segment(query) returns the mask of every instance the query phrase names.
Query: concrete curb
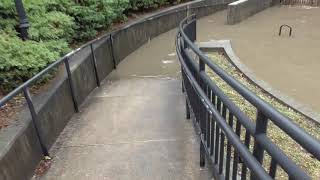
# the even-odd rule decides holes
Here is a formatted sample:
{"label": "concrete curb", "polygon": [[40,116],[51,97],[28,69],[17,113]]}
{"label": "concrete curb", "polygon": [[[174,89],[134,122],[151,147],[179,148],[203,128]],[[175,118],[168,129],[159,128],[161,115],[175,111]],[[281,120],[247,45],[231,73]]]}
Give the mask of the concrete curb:
{"label": "concrete curb", "polygon": [[228,5],[227,20],[227,24],[231,25],[236,24],[259,12],[271,6],[272,6],[272,0],[238,0]]}
{"label": "concrete curb", "polygon": [[311,109],[306,105],[301,103],[279,91],[274,88],[264,81],[256,77],[252,71],[245,65],[241,62],[239,58],[235,53],[232,48],[230,40],[215,40],[217,41],[203,42],[199,43],[199,46],[201,50],[206,51],[216,52],[220,52],[224,53],[227,58],[238,70],[244,74],[246,78],[252,82],[252,83],[261,88],[264,92],[268,94],[272,97],[276,99],[283,104],[289,107],[297,112],[302,114],[307,117],[312,121],[318,124],[320,124],[320,115]]}

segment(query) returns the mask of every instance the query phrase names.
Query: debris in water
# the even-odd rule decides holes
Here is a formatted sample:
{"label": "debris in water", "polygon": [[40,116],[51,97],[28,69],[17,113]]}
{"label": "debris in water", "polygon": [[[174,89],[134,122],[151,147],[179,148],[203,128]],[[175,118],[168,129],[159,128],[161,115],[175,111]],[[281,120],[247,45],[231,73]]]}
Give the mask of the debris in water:
{"label": "debris in water", "polygon": [[162,63],[165,64],[170,64],[174,62],[173,60],[162,60]]}
{"label": "debris in water", "polygon": [[34,178],[39,177],[40,177],[45,174],[50,167],[52,162],[50,157],[48,156],[46,156],[43,160],[42,159],[36,168]]}

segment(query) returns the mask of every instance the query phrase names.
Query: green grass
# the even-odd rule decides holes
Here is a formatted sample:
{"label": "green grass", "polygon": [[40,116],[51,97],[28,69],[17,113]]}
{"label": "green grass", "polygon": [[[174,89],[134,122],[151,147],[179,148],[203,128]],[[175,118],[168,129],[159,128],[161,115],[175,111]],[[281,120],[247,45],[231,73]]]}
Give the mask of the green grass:
{"label": "green grass", "polygon": [[[217,53],[211,53],[207,55],[215,62],[215,63],[249,89],[261,98],[270,104],[276,109],[284,115],[290,118],[296,124],[302,128],[310,134],[319,140],[320,138],[320,126],[308,120],[308,118],[301,114],[282,104],[278,101],[264,92],[261,88],[257,87],[246,78],[225,58],[223,54]],[[293,160],[298,165],[304,169],[313,179],[320,179],[320,162],[305,150],[278,127],[269,120],[267,135],[275,144],[287,154],[289,158]],[[206,68],[208,74],[216,84],[254,123],[256,116],[256,108],[253,106],[234,90],[217,75],[213,71]],[[277,175],[277,179],[288,179],[286,174],[278,165]],[[264,165],[266,169],[269,169],[270,159],[269,155],[263,160],[265,161]],[[245,132],[242,132],[241,138],[242,140]]]}

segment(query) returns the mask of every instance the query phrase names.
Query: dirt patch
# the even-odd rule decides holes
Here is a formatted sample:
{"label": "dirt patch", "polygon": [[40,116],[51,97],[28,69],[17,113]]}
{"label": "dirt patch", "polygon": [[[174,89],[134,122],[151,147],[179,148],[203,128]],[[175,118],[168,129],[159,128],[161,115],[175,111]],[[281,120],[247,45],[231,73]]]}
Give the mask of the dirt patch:
{"label": "dirt patch", "polygon": [[46,173],[51,166],[52,162],[53,161],[49,158],[44,158],[46,159],[41,160],[37,167],[36,166],[35,173],[32,179],[37,179]]}
{"label": "dirt patch", "polygon": [[[25,101],[23,97],[20,95],[14,98],[6,104],[4,106],[0,107],[0,129],[4,128],[8,126],[9,126],[10,122],[13,122],[10,120],[13,120],[15,115],[21,108]],[[2,93],[0,96],[0,98],[1,100],[4,96]]]}

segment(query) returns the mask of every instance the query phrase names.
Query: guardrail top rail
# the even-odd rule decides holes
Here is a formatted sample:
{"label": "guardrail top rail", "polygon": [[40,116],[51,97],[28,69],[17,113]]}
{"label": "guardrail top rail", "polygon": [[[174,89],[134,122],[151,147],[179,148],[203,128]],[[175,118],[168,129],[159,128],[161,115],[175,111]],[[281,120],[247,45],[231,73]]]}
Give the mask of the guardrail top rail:
{"label": "guardrail top rail", "polygon": [[[268,122],[271,121],[315,158],[320,161],[320,142],[294,123],[289,119],[244,86],[217,65],[198,48],[194,43],[196,39],[196,15],[191,15],[183,20],[180,24],[178,33],[176,39],[176,49],[181,65],[183,89],[186,93],[187,101],[186,100],[187,116],[189,119],[191,110],[194,116],[194,120],[201,134],[200,157],[200,165],[204,166],[205,159],[204,153],[210,159],[214,167],[214,173],[218,179],[238,178],[239,174],[239,169],[241,169],[241,179],[245,179],[249,177],[252,179],[271,179],[276,177],[277,166],[280,166],[284,171],[289,179],[311,179],[307,173],[287,156],[267,135]],[[207,66],[238,93],[249,102],[257,109],[257,117],[255,122],[251,121],[249,117],[236,106],[222,91],[212,80],[207,74],[205,70]],[[240,139],[241,127],[244,127],[245,135],[244,143]],[[250,140],[253,136],[253,147],[251,147]],[[264,153],[266,153],[270,156],[268,160]],[[243,162],[242,167],[238,167],[240,162]],[[250,175],[246,172],[250,170]]]}
{"label": "guardrail top rail", "polygon": [[162,16],[169,15],[174,13],[183,12],[187,12],[191,9],[196,9],[202,7],[212,7],[217,4],[206,5],[202,5],[189,7],[194,2],[187,2],[187,3],[175,6],[175,7],[152,14],[145,17],[141,19],[131,23],[121,28],[106,34],[93,40],[86,43],[80,47],[72,51],[56,61],[31,78],[15,89],[2,98],[0,100],[0,109],[4,106],[11,100],[19,94],[23,93],[24,98],[25,98],[31,115],[32,121],[34,127],[41,146],[43,155],[45,156],[49,156],[48,150],[44,143],[40,133],[36,122],[39,121],[35,106],[34,105],[34,101],[30,93],[29,89],[32,85],[43,77],[47,73],[60,65],[64,63],[65,68],[72,98],[74,106],[75,112],[79,112],[79,105],[75,96],[76,90],[72,78],[72,73],[71,68],[69,62],[70,57],[82,50],[88,47],[90,47],[92,58],[96,79],[97,86],[100,86],[100,79],[98,75],[97,68],[97,64],[95,54],[94,44],[99,41],[105,39],[110,38],[111,42],[113,65],[115,70],[117,63],[113,46],[113,38],[116,34],[137,24],[142,23],[147,21],[151,21]]}

